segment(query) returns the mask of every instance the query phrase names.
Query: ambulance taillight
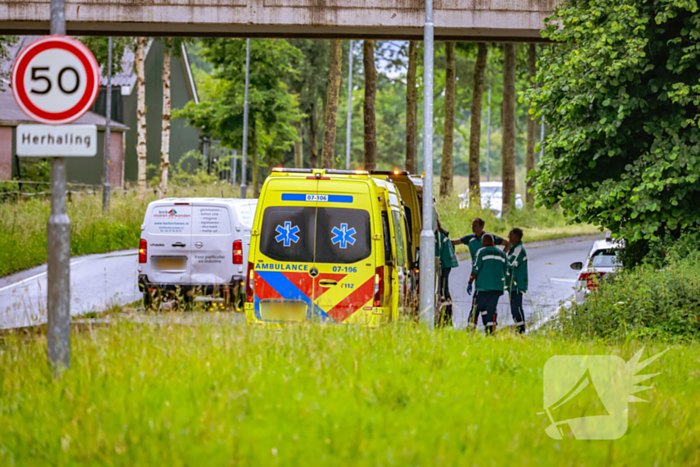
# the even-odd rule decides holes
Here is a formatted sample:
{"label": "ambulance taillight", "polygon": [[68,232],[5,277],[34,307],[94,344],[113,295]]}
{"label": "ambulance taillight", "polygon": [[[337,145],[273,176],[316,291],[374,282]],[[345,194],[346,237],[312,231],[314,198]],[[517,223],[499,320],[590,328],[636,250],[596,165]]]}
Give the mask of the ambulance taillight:
{"label": "ambulance taillight", "polygon": [[382,306],[383,297],[384,293],[384,266],[376,267],[375,274],[374,293],[374,297],[373,301],[374,307]]}
{"label": "ambulance taillight", "polygon": [[233,243],[233,264],[243,264],[243,257],[242,240],[235,240]]}
{"label": "ambulance taillight", "polygon": [[246,298],[247,302],[254,302],[254,265],[252,262],[248,262],[248,276],[246,284]]}

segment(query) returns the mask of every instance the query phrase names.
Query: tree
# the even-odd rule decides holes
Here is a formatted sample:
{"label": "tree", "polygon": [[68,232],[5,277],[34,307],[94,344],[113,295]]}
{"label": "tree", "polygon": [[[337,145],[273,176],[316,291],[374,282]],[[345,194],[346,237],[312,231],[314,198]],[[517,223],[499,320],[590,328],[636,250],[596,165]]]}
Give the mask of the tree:
{"label": "tree", "polygon": [[480,200],[480,170],[481,136],[481,118],[484,87],[484,79],[488,53],[488,47],[486,43],[479,43],[476,61],[474,70],[473,89],[471,108],[469,150],[469,195],[471,199]]}
{"label": "tree", "polygon": [[418,96],[416,84],[416,79],[418,59],[418,41],[409,41],[406,93],[406,159],[405,163],[406,171],[413,174],[418,173],[417,160],[417,143],[418,139],[417,110],[417,104]]}
{"label": "tree", "polygon": [[322,168],[333,168],[334,158],[334,150],[336,134],[336,124],[339,95],[341,80],[342,58],[342,41],[337,39],[332,39],[330,49],[330,69],[324,115],[324,137],[322,153]]}
{"label": "tree", "polygon": [[[0,64],[9,58],[9,53],[7,47],[12,45],[18,40],[17,36],[0,35]],[[11,73],[11,69],[4,72],[0,72],[0,92],[4,92],[3,84],[7,81],[5,80],[9,81]]]}
{"label": "tree", "polygon": [[375,99],[376,95],[377,75],[375,64],[375,41],[366,39],[363,43],[363,58],[365,78],[364,119],[364,169],[370,171],[376,169],[377,146],[376,133]]}
{"label": "tree", "polygon": [[297,132],[297,136],[298,140],[294,144],[294,164],[295,168],[303,168],[304,165],[303,160],[303,127],[301,121],[295,124]]}
{"label": "tree", "polygon": [[[108,36],[83,36],[78,38],[82,43],[90,49],[98,63],[104,66],[108,61]],[[133,37],[122,37],[118,36],[113,38],[112,45],[112,77],[122,71],[122,61],[124,53],[127,49],[133,49],[135,45]],[[106,69],[101,69],[102,73],[106,73]]]}
{"label": "tree", "polygon": [[[532,179],[529,174],[535,169],[535,132],[536,128],[534,116],[529,116],[527,124],[527,137],[525,173],[527,178],[526,183],[526,204],[531,207],[534,206],[534,195],[531,191],[532,187]],[[529,78],[531,82],[530,86],[535,86],[534,82],[536,75],[536,44],[529,44],[528,51],[528,64]]]}
{"label": "tree", "polygon": [[162,75],[163,89],[162,124],[161,143],[160,180],[160,198],[165,197],[167,193],[168,179],[170,130],[171,128],[171,96],[170,83],[171,69],[170,62],[173,42],[171,38],[165,38],[165,45]]}
{"label": "tree", "polygon": [[545,155],[534,178],[534,186],[539,202],[549,207],[557,203],[576,221],[599,225],[626,239],[627,265],[641,261],[652,243],[664,237],[679,238],[683,233],[700,228],[700,112],[700,71],[697,66],[700,58],[700,12],[692,1],[652,2],[605,0],[583,3],[571,0],[564,0],[555,10],[542,36],[558,45],[541,51],[535,88],[528,90],[526,96],[535,117],[543,117],[552,132],[547,135]]}
{"label": "tree", "polygon": [[146,134],[146,117],[145,94],[145,75],[144,62],[145,48],[147,39],[144,37],[139,37],[137,41],[136,61],[137,75],[137,147],[138,169],[138,198],[142,200],[145,199],[147,186],[146,185],[147,157]]}
{"label": "tree", "polygon": [[456,85],[455,42],[446,42],[446,63],[445,92],[444,133],[442,153],[442,161],[440,183],[440,196],[443,197],[449,196],[453,189],[454,136],[455,89]]}
{"label": "tree", "polygon": [[503,88],[502,118],[503,134],[503,143],[501,151],[502,163],[502,175],[503,191],[502,195],[503,209],[504,214],[509,210],[513,202],[515,194],[515,90],[516,64],[516,48],[514,43],[504,43]]}
{"label": "tree", "polygon": [[[301,120],[298,98],[291,92],[285,81],[299,76],[292,63],[301,58],[301,52],[283,39],[251,39],[251,56],[249,94],[249,127],[248,152],[251,156],[250,169],[254,195],[259,195],[258,166],[269,166],[279,161],[282,151],[291,149],[297,138],[296,123]],[[176,118],[186,118],[190,125],[202,128],[202,132],[221,140],[222,145],[234,148],[242,145],[245,74],[246,41],[239,39],[205,39],[202,44],[206,47],[199,54],[214,66],[214,73],[202,91],[208,97],[197,104],[190,102],[180,111],[176,113]],[[261,151],[264,155],[265,163],[259,163],[258,155]]]}

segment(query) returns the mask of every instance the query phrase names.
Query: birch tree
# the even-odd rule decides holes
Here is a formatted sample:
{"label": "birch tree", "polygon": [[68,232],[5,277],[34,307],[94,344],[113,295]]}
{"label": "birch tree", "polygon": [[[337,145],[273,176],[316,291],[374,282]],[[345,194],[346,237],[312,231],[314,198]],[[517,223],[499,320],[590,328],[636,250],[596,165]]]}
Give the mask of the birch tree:
{"label": "birch tree", "polygon": [[[531,207],[534,206],[534,194],[530,192],[532,187],[532,182],[529,175],[535,168],[535,136],[536,126],[535,117],[528,114],[527,136],[526,153],[526,204]],[[536,76],[536,44],[530,44],[528,48],[528,74],[531,89],[535,87],[534,80]]]}
{"label": "birch tree", "polygon": [[137,148],[138,170],[138,198],[141,200],[145,199],[147,186],[146,185],[147,152],[146,139],[146,116],[145,93],[145,72],[144,68],[146,40],[146,37],[139,37],[137,43],[136,57],[137,79]]}
{"label": "birch tree", "polygon": [[160,181],[160,198],[167,196],[168,183],[169,155],[170,145],[171,115],[171,69],[172,39],[168,38],[165,41],[165,45],[162,76],[163,90],[162,122],[161,139]]}

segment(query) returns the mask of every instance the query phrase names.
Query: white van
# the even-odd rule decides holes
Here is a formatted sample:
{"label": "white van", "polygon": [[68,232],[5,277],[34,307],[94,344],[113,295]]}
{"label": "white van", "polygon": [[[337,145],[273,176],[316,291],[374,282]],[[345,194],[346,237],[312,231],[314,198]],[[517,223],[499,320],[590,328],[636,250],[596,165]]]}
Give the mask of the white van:
{"label": "white van", "polygon": [[169,198],[150,203],[145,214],[139,248],[138,281],[139,289],[144,295],[144,303],[146,307],[152,306],[154,298],[180,293],[188,300],[200,296],[212,296],[218,302],[223,301],[227,307],[233,301],[237,309],[242,306],[241,300],[244,290],[240,286],[247,273],[247,263],[250,234],[258,199],[201,198]]}

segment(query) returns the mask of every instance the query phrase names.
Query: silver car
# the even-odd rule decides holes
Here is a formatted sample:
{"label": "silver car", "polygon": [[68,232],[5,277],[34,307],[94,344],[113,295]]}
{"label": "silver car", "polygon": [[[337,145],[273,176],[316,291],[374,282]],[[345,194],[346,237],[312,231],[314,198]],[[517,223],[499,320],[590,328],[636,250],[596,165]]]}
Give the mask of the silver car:
{"label": "silver car", "polygon": [[594,242],[585,263],[581,262],[576,262],[571,264],[571,269],[581,272],[575,286],[575,299],[578,303],[584,301],[587,294],[596,290],[601,281],[608,280],[615,276],[620,266],[619,254],[621,249],[624,245],[621,240],[613,240],[608,231],[604,240],[598,240]]}

